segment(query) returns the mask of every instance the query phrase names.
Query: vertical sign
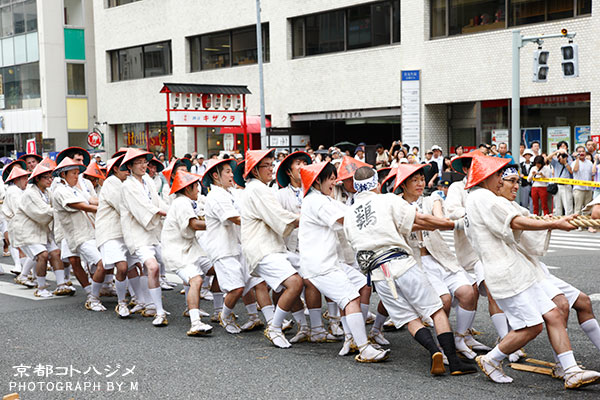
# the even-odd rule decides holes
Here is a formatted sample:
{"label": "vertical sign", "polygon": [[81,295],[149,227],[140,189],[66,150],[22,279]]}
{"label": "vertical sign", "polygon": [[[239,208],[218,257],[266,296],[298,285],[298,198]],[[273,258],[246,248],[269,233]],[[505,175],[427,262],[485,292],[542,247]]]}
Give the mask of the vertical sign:
{"label": "vertical sign", "polygon": [[420,89],[420,70],[405,70],[401,72],[401,107],[402,111],[401,120],[402,142],[407,144],[412,147],[417,145],[420,149],[420,110],[421,106]]}
{"label": "vertical sign", "polygon": [[27,154],[35,154],[37,153],[36,148],[36,143],[35,139],[28,139],[26,143],[26,150]]}

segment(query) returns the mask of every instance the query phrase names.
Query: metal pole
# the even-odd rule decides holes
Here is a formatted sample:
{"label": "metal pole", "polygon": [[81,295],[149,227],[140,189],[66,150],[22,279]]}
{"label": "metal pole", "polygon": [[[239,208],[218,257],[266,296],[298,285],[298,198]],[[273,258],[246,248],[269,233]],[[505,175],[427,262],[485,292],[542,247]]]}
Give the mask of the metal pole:
{"label": "metal pole", "polygon": [[167,163],[169,163],[172,157],[172,129],[170,113],[170,94],[169,90],[166,94],[166,100],[167,122]]}
{"label": "metal pole", "polygon": [[261,121],[261,130],[260,134],[261,140],[261,148],[265,149],[267,147],[266,128],[265,106],[264,99],[264,90],[263,67],[263,60],[262,37],[261,19],[260,10],[260,0],[256,0],[257,23],[256,24],[257,48],[258,58],[259,80],[260,115]]}
{"label": "metal pole", "polygon": [[519,163],[520,154],[519,154],[521,138],[520,119],[520,49],[522,46],[522,39],[520,30],[513,31],[512,50],[512,87],[511,110],[511,152],[516,163]]}

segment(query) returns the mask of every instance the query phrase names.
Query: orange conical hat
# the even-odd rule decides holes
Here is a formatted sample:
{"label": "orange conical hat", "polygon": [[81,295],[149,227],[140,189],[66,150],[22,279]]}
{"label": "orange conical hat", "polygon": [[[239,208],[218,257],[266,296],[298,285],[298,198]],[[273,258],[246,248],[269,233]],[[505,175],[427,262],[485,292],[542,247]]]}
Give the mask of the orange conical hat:
{"label": "orange conical hat", "polygon": [[505,166],[510,163],[510,159],[504,158],[485,156],[473,157],[471,167],[468,174],[465,189],[468,189],[482,182],[496,172],[500,170]]}
{"label": "orange conical hat", "polygon": [[34,169],[31,174],[29,178],[29,182],[30,181],[35,177],[43,174],[48,172],[52,172],[55,168],[50,168],[46,165],[42,163],[38,163],[38,164]]}
{"label": "orange conical hat", "polygon": [[266,150],[250,150],[246,152],[245,165],[244,173],[243,178],[247,177],[251,170],[259,164],[261,160],[270,154],[274,153],[275,149],[268,149]]}
{"label": "orange conical hat", "polygon": [[25,170],[27,169],[26,164],[23,160],[18,159],[14,161],[5,166],[3,170],[2,171],[2,178],[4,182],[6,182],[10,173],[15,166],[18,166]]}
{"label": "orange conical hat", "polygon": [[96,162],[91,162],[87,168],[84,172],[84,175],[86,175],[100,179],[104,180],[106,177],[102,171],[101,170],[99,166]]}
{"label": "orange conical hat", "polygon": [[41,164],[48,168],[53,169],[57,167],[57,166],[56,162],[48,157],[46,157],[42,160],[41,160],[39,164]]}
{"label": "orange conical hat", "polygon": [[128,148],[126,147],[120,147],[118,151],[113,154],[111,158],[116,158],[121,155],[123,155],[127,152]]}
{"label": "orange conical hat", "polygon": [[329,162],[324,161],[306,166],[303,166],[300,170],[301,179],[303,188],[303,193],[305,196],[317,178],[320,173]]}
{"label": "orange conical hat", "polygon": [[427,166],[427,164],[402,164],[397,167],[397,171],[393,191],[394,189],[394,193],[400,185],[409,177],[414,173],[419,170]]}
{"label": "orange conical hat", "polygon": [[25,158],[30,157],[34,157],[39,162],[41,162],[42,158],[41,156],[35,153],[28,153],[23,155],[18,158],[20,160],[25,160]]}
{"label": "orange conical hat", "polygon": [[109,159],[106,164],[107,171],[106,175],[107,177],[111,175],[114,166],[120,166],[120,164],[123,158],[124,158],[124,154],[119,155],[119,156]]}
{"label": "orange conical hat", "polygon": [[54,176],[58,176],[63,169],[69,167],[73,166],[77,166],[79,170],[80,173],[84,171],[85,171],[86,168],[84,164],[75,162],[72,158],[68,157],[64,157],[54,170],[53,173]]}
{"label": "orange conical hat", "polygon": [[136,158],[140,157],[144,157],[147,159],[146,160],[150,161],[153,157],[152,153],[136,148],[128,148],[126,153],[125,154],[124,158],[121,163],[121,170],[126,170],[126,164],[130,161]]}
{"label": "orange conical hat", "polygon": [[390,193],[393,191],[388,191],[388,187],[391,183],[392,185],[395,183],[394,180],[397,174],[397,168],[395,167],[391,168],[387,176],[382,180],[381,185],[381,193]]}
{"label": "orange conical hat", "polygon": [[168,167],[163,170],[162,173],[165,177],[167,179],[167,183],[171,181],[171,175],[173,171],[176,161],[169,163]]}
{"label": "orange conical hat", "polygon": [[463,164],[462,159],[472,158],[476,156],[486,156],[480,150],[476,149],[468,153],[466,153],[458,157],[456,157],[451,161],[451,165],[454,170],[459,173],[464,175],[463,168]]}
{"label": "orange conical hat", "polygon": [[339,182],[353,177],[356,170],[361,167],[372,167],[371,165],[360,161],[349,156],[344,156],[338,170],[338,176],[337,181]]}
{"label": "orange conical hat", "polygon": [[200,181],[200,177],[198,175],[183,171],[178,171],[175,176],[171,187],[170,194],[173,194],[186,187],[196,182]]}
{"label": "orange conical hat", "polygon": [[5,182],[6,183],[7,183],[15,179],[20,177],[29,175],[31,173],[21,168],[17,165],[11,170],[10,174]]}

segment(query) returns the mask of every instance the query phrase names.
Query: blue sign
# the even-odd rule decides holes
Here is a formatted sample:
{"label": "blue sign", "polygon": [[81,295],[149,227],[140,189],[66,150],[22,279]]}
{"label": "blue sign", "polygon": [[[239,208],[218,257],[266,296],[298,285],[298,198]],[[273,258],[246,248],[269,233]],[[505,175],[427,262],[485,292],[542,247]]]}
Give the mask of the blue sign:
{"label": "blue sign", "polygon": [[420,71],[418,70],[405,70],[403,71],[402,72],[402,81],[416,81],[420,80]]}

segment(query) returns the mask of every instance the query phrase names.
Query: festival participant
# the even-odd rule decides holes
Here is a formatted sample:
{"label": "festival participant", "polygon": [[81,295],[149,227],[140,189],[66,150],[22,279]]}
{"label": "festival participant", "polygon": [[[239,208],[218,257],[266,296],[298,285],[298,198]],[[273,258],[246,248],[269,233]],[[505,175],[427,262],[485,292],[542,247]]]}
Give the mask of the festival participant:
{"label": "festival participant", "polygon": [[368,275],[385,308],[398,329],[407,324],[409,333],[424,347],[431,353],[431,374],[438,375],[445,373],[443,357],[429,330],[423,325],[421,318],[429,318],[433,320],[439,343],[448,359],[452,375],[476,372],[474,366],[462,362],[457,356],[452,331],[440,298],[431,285],[424,271],[419,267],[405,238],[414,230],[454,229],[455,223],[429,215],[418,213],[416,208],[394,194],[381,195],[376,172],[370,167],[361,167],[354,174],[354,185],[357,192],[354,203],[344,216],[344,230],[348,239],[355,250],[362,270]]}
{"label": "festival participant", "polygon": [[34,153],[27,153],[18,158],[20,160],[24,161],[26,165],[26,169],[28,172],[32,172],[38,164],[39,163],[41,162],[43,158],[39,155]]}
{"label": "festival participant", "polygon": [[512,329],[495,348],[485,355],[476,357],[477,363],[484,373],[493,381],[499,383],[511,383],[512,379],[504,373],[501,364],[504,358],[535,338],[543,329],[545,323],[550,342],[565,373],[564,380],[565,388],[572,389],[600,382],[600,372],[582,370],[576,363],[560,311],[548,296],[538,282],[540,269],[519,249],[517,241],[521,231],[534,230],[542,231],[554,229],[569,231],[576,228],[568,222],[572,217],[549,221],[530,219],[519,214],[509,202],[498,194],[502,184],[501,173],[510,160],[493,157],[473,157],[465,188],[470,189],[466,203],[465,231],[469,240],[481,260],[487,289],[504,312]]}
{"label": "festival participant", "polygon": [[61,231],[64,236],[63,245],[69,254],[69,259],[76,275],[82,286],[87,287],[87,276],[81,277],[81,258],[85,261],[90,271],[94,271],[91,289],[85,304],[86,309],[93,311],[105,311],[106,309],[99,300],[100,290],[104,282],[104,266],[94,238],[94,223],[88,213],[96,213],[98,207],[89,203],[80,190],[76,189],[79,174],[85,170],[85,166],[65,156],[54,171],[52,175],[60,177],[60,181],[56,186],[53,193],[53,200],[52,204],[55,211],[55,219],[59,223]]}
{"label": "festival participant", "polygon": [[[36,265],[35,261],[26,257],[14,244],[14,235],[15,229],[13,220],[20,203],[22,194],[27,184],[26,163],[22,160],[16,160],[5,166],[2,172],[3,181],[6,186],[6,191],[3,203],[1,208],[3,217],[6,222],[6,228],[8,235],[8,241],[10,244],[10,254],[15,265],[15,270],[20,272],[14,282],[31,288],[36,286],[35,282],[29,279],[29,274]],[[9,179],[14,168],[19,168],[18,174],[13,175],[13,179]],[[19,174],[19,178],[14,177]]]}
{"label": "festival participant", "polygon": [[164,191],[168,186],[163,178],[158,174],[165,169],[164,165],[157,159],[154,157],[149,161],[147,172],[150,178],[152,179],[156,186],[157,191],[160,196],[164,198],[169,193]]}
{"label": "festival participant", "polygon": [[328,298],[335,302],[342,311],[341,319],[345,332],[351,334],[355,343],[359,350],[359,354],[354,358],[359,362],[380,362],[388,358],[389,350],[376,349],[368,342],[363,314],[359,300],[360,296],[357,289],[340,266],[337,254],[337,244],[338,240],[335,230],[342,229],[344,218],[344,210],[335,203],[331,196],[337,175],[335,167],[329,161],[300,168],[305,198],[301,212],[299,234],[300,265],[303,277],[308,280],[322,293]]}
{"label": "festival participant", "polygon": [[299,296],[303,287],[302,279],[288,260],[286,247],[283,238],[289,235],[298,224],[299,220],[298,216],[282,208],[268,185],[271,181],[273,173],[274,149],[269,150],[251,150],[247,152],[245,162],[239,164],[234,172],[234,177],[238,185],[246,187],[241,196],[241,241],[243,253],[249,265],[250,275],[261,277],[274,292],[284,291],[279,298],[272,318],[265,331],[265,335],[276,347],[285,348],[291,347],[282,331],[282,322],[289,312],[302,312],[303,306]]}
{"label": "festival participant", "polygon": [[212,326],[201,321],[201,311],[199,307],[200,291],[204,275],[211,267],[210,261],[206,258],[195,235],[196,231],[205,230],[206,226],[205,222],[199,219],[195,210],[199,192],[199,177],[188,172],[178,171],[175,176],[169,193],[176,196],[171,205],[164,222],[161,234],[161,241],[166,245],[163,252],[164,261],[167,267],[174,270],[188,288],[186,299],[191,323],[191,327],[187,332],[187,336],[195,336],[204,335],[212,332]]}
{"label": "festival participant", "polygon": [[[51,226],[53,219],[52,199],[48,190],[52,182],[52,170],[42,164],[37,164],[29,178],[30,185],[24,191],[14,219],[15,225],[15,245],[22,249],[29,259],[36,260],[36,272],[38,287],[34,294],[38,297],[52,297],[52,295],[73,295],[76,291],[65,283],[64,266],[60,258],[60,251],[53,238]],[[47,289],[46,276],[47,264],[49,260],[56,277],[56,290],[52,293]]]}
{"label": "festival participant", "polygon": [[207,240],[203,241],[211,263],[214,267],[219,287],[225,294],[224,302],[219,319],[220,324],[229,333],[234,334],[264,326],[258,315],[255,298],[246,304],[249,320],[243,327],[238,326],[233,313],[233,309],[238,300],[255,289],[257,299],[267,323],[272,320],[274,307],[269,297],[267,286],[263,279],[251,276],[245,260],[242,255],[240,239],[240,228],[241,220],[239,206],[231,191],[234,185],[233,171],[238,164],[232,159],[225,160],[210,160],[205,163],[205,172],[201,182],[208,191],[206,198],[205,211]]}
{"label": "festival participant", "polygon": [[[522,232],[519,241],[519,246],[544,272],[543,277],[540,281],[546,293],[558,307],[564,318],[565,328],[568,324],[569,309],[572,308],[576,311],[579,323],[582,329],[595,346],[600,350],[600,327],[594,315],[590,297],[563,280],[551,274],[547,266],[538,257],[545,255],[549,246],[551,230],[545,232],[529,231]],[[499,191],[499,195],[507,199],[516,210],[526,217],[531,216],[530,212],[515,202],[520,184],[519,174],[515,166],[509,166],[502,172],[502,180],[503,184]],[[553,368],[553,377],[563,379],[565,374],[557,359],[556,364]]]}
{"label": "festival participant", "polygon": [[121,215],[122,197],[121,193],[122,183],[129,175],[129,171],[123,171],[119,168],[125,155],[121,155],[107,161],[107,177],[103,184],[103,188],[100,194],[96,222],[95,237],[106,269],[116,268],[116,290],[118,302],[115,311],[120,318],[128,318],[132,312],[139,312],[143,310],[143,304],[136,304],[133,309],[129,310],[126,298],[127,286],[126,277],[136,296],[145,299],[145,291],[140,284],[140,280],[136,266],[137,261],[128,251],[123,238],[123,232],[121,224]]}
{"label": "festival participant", "polygon": [[[475,340],[470,332],[475,316],[476,300],[472,285],[474,282],[460,265],[438,230],[423,232],[413,230],[409,236],[408,241],[413,250],[413,256],[426,273],[428,278],[444,304],[444,310],[449,317],[452,302],[457,302],[456,313],[456,323],[455,342],[456,350],[469,359],[474,359],[477,355],[471,348],[488,351],[492,349]],[[444,218],[443,201],[440,197],[435,195],[423,197],[425,186],[424,163],[414,165],[402,165],[398,166],[394,189],[401,189],[403,199],[412,205],[416,206],[419,213]],[[470,346],[465,342],[468,337]]]}
{"label": "festival participant", "polygon": [[[142,315],[149,316],[154,316],[153,325],[158,327],[168,325],[167,314],[163,307],[159,277],[160,267],[158,263],[162,263],[161,248],[159,239],[162,227],[162,217],[166,217],[167,206],[159,197],[154,184],[146,175],[146,170],[149,162],[152,158],[152,154],[138,149],[129,148],[121,163],[120,169],[131,173],[122,184],[121,222],[125,244],[132,255],[142,262],[144,268],[152,304],[147,304]],[[145,284],[145,279],[140,283]]]}
{"label": "festival participant", "polygon": [[91,182],[94,189],[95,196],[98,197],[102,187],[102,183],[106,178],[105,174],[101,170],[99,165],[95,162],[91,162],[83,173],[84,178]]}
{"label": "festival participant", "polygon": [[[306,321],[305,317],[300,317],[298,332],[290,341],[290,343],[297,343],[305,341],[318,342],[327,342],[338,341],[335,334],[342,335],[339,317],[334,317],[339,313],[337,305],[333,302],[327,299],[330,318],[329,333],[324,329],[321,314],[322,301],[321,294],[308,279],[303,279],[304,289],[304,296],[310,319],[310,327],[301,325],[301,321]],[[312,163],[312,159],[308,153],[298,151],[290,154],[279,163],[275,175],[280,189],[276,192],[276,196],[283,208],[295,214],[300,214],[303,197],[302,183],[300,173],[301,168]],[[300,267],[300,257],[298,243],[298,227],[285,239],[289,259],[294,260],[291,265]],[[301,269],[297,272],[303,277]]]}

